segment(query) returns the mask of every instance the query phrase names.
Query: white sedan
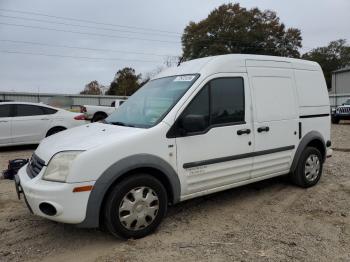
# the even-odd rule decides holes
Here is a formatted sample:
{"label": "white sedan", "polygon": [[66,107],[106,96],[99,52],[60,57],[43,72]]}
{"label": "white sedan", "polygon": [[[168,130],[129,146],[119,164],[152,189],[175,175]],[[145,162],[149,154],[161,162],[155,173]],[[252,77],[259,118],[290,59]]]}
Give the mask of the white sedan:
{"label": "white sedan", "polygon": [[67,129],[87,123],[83,115],[56,108],[44,104],[17,102],[4,102],[0,104],[0,146],[20,145],[29,144],[35,144],[40,143],[41,140],[46,137]]}

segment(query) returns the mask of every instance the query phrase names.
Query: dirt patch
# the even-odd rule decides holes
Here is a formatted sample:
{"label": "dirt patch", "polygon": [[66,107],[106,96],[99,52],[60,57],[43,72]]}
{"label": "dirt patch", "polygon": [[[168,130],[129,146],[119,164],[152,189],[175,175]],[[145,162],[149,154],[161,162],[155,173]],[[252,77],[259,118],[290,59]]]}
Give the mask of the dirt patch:
{"label": "dirt patch", "polygon": [[[285,178],[276,178],[185,202],[170,208],[167,216],[156,233],[140,240],[121,241],[99,230],[79,229],[73,226],[56,223],[31,215],[22,201],[17,200],[12,181],[0,180],[0,261],[179,261],[253,261],[350,261],[350,152],[335,151],[333,157],[327,161],[322,179],[317,186],[306,190],[293,186]],[[332,127],[333,147],[350,148],[350,125],[337,125]],[[34,148],[22,148],[0,152],[0,169],[4,169],[9,159],[20,157],[29,157]]]}

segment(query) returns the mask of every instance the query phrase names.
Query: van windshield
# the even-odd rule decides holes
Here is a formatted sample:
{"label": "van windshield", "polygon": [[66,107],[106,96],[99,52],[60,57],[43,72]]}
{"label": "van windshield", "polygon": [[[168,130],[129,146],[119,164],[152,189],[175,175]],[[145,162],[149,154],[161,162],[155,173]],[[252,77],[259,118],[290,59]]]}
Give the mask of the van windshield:
{"label": "van windshield", "polygon": [[141,88],[126,101],[113,113],[105,120],[108,123],[118,125],[144,128],[148,128],[158,124],[179,100],[198,78],[198,75],[183,75],[181,76],[174,76],[157,79],[150,81],[144,86]]}

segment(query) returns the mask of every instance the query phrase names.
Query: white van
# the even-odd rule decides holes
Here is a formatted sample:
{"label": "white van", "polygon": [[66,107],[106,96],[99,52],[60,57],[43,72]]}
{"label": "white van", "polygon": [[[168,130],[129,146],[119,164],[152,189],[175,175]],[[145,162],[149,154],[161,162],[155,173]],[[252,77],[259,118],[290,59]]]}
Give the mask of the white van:
{"label": "white van", "polygon": [[326,84],[320,66],[313,62],[278,57],[243,55],[224,55],[189,61],[163,72],[138,91],[102,123],[89,124],[66,131],[45,139],[34,153],[29,164],[20,170],[16,179],[16,189],[24,194],[28,207],[34,214],[53,220],[91,228],[103,225],[113,234],[126,238],[140,238],[154,231],[164,216],[169,205],[193,198],[277,176],[288,175],[295,184],[305,188],[314,186],[321,178],[323,162],[332,154],[330,138],[330,107]]}

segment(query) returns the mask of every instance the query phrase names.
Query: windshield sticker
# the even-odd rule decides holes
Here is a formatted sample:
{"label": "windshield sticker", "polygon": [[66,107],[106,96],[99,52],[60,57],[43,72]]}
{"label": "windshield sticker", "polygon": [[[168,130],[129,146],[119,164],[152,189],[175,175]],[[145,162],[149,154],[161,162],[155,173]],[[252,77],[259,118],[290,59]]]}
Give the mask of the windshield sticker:
{"label": "windshield sticker", "polygon": [[174,79],[174,82],[189,82],[193,81],[193,79],[197,76],[193,75],[185,75],[183,76],[179,76]]}

